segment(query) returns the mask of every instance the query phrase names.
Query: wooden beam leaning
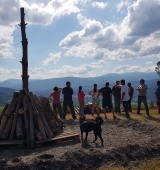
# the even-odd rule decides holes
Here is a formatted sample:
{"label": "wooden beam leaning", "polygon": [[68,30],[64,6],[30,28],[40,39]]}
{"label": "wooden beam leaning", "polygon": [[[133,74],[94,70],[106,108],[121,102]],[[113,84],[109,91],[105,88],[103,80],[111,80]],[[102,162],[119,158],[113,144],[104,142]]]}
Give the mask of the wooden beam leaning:
{"label": "wooden beam leaning", "polygon": [[29,101],[29,114],[30,128],[30,144],[31,148],[34,148],[34,126],[33,115],[33,111],[31,103]]}
{"label": "wooden beam leaning", "polygon": [[36,96],[32,94],[33,97],[37,105],[38,113],[39,111],[42,120],[45,126],[47,135],[50,139],[51,138],[54,136],[53,133],[50,128],[48,124],[44,115],[42,114],[46,114],[42,106],[41,105],[40,101],[38,100],[37,96]]}
{"label": "wooden beam leaning", "polygon": [[16,129],[16,133],[17,139],[21,140],[25,138],[24,137],[22,125],[22,115],[19,114],[17,120]]}
{"label": "wooden beam leaning", "polygon": [[32,97],[31,92],[29,92],[27,93],[30,99],[32,107],[33,107],[33,113],[37,120],[38,128],[38,129],[42,135],[43,139],[46,140],[47,139],[44,129],[42,122],[42,120],[41,120],[38,112],[36,107],[35,102]]}
{"label": "wooden beam leaning", "polygon": [[24,94],[23,90],[20,90],[20,94],[19,95],[17,104],[15,112],[15,116],[14,117],[12,126],[10,135],[9,140],[13,140],[15,133],[17,120],[18,118],[18,111],[20,108],[22,102],[23,92]]}
{"label": "wooden beam leaning", "polygon": [[2,118],[3,116],[3,115],[7,109],[9,105],[10,104],[6,104],[2,111],[0,115],[0,123]]}
{"label": "wooden beam leaning", "polygon": [[9,118],[6,125],[2,135],[1,139],[8,139],[12,126],[13,121],[14,117],[13,113]]}
{"label": "wooden beam leaning", "polygon": [[19,94],[18,90],[17,92],[16,90],[13,94],[13,98],[10,104],[3,115],[1,122],[0,129],[0,138],[2,136],[3,130],[4,130],[8,120],[10,116],[14,113],[18,98]]}
{"label": "wooden beam leaning", "polygon": [[22,98],[24,110],[24,122],[25,126],[26,138],[26,142],[28,147],[30,147],[30,131],[29,116],[29,112],[28,114],[29,110],[28,106],[29,100],[28,99],[28,95],[23,95],[23,100]]}

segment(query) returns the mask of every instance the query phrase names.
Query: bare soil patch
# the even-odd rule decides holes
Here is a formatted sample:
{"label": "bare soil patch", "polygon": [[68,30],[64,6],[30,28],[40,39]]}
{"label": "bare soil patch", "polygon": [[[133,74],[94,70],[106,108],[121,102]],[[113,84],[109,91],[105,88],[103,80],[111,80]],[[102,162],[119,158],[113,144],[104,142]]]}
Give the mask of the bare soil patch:
{"label": "bare soil patch", "polygon": [[[156,128],[155,126],[139,122],[139,121],[131,119],[129,120],[116,118],[118,119],[110,119],[104,120],[102,127],[103,131],[102,134],[104,141],[104,148],[100,145],[101,143],[99,138],[95,143],[90,143],[94,138],[93,132],[89,133],[87,144],[82,144],[76,141],[66,142],[58,145],[46,146],[42,148],[30,149],[17,149],[12,147],[8,148],[1,148],[0,161],[0,170],[15,170],[58,170],[91,169],[99,169],[99,167],[115,167],[119,166],[128,169],[137,169],[138,165],[144,161],[154,159],[160,157],[160,129]],[[65,129],[74,131],[79,133],[79,121],[67,120],[65,124]]]}

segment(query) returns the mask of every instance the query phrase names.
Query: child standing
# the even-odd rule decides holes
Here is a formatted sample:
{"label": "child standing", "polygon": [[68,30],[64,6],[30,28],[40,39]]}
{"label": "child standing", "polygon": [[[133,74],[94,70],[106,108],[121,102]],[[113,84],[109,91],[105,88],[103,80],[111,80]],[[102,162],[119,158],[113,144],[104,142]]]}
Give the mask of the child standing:
{"label": "child standing", "polygon": [[156,94],[157,102],[158,112],[160,115],[160,81],[157,81],[157,86],[158,86],[156,90],[155,92],[154,90],[154,94]]}
{"label": "child standing", "polygon": [[85,95],[83,91],[82,90],[82,86],[79,86],[78,97],[78,101],[80,106],[79,110],[79,114],[80,116],[84,116],[84,97]]}
{"label": "child standing", "polygon": [[60,99],[60,95],[62,88],[59,88],[56,86],[53,88],[54,92],[50,94],[49,99],[52,100],[53,104],[53,109],[55,112],[57,116],[57,110],[56,110],[57,108],[61,119],[62,117],[62,111]]}

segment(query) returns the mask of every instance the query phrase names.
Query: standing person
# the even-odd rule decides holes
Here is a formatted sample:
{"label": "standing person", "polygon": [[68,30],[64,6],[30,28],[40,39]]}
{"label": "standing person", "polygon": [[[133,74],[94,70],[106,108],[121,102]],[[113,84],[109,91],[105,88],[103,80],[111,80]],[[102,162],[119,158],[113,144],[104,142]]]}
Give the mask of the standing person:
{"label": "standing person", "polygon": [[146,80],[142,79],[140,80],[140,84],[136,89],[138,92],[138,107],[137,114],[140,114],[141,102],[143,102],[146,110],[146,115],[149,116],[149,110],[147,102],[147,96],[146,98],[147,93],[147,89],[148,89],[147,85],[145,85],[145,81]]}
{"label": "standing person", "polygon": [[78,96],[78,100],[80,108],[79,109],[79,114],[80,116],[84,116],[84,97],[85,95],[83,91],[82,90],[82,86],[79,86]]}
{"label": "standing person", "polygon": [[94,84],[94,88],[91,89],[88,94],[92,96],[92,116],[94,113],[95,104],[97,107],[97,115],[99,115],[99,101],[100,103],[99,94],[99,89],[97,88],[97,84]]}
{"label": "standing person", "polygon": [[121,94],[121,88],[120,83],[117,79],[116,84],[117,85],[113,86],[112,90],[114,98],[115,112],[116,113],[121,113],[120,108]]}
{"label": "standing person", "polygon": [[160,81],[157,81],[157,88],[155,92],[154,90],[154,94],[156,94],[157,103],[158,111],[159,115],[160,113]]}
{"label": "standing person", "polygon": [[129,108],[128,104],[129,106],[129,100],[130,98],[128,92],[128,88],[125,84],[125,80],[123,78],[121,81],[122,88],[121,89],[121,102],[123,103],[123,107],[125,111],[126,115],[125,116],[126,118],[130,118],[129,112],[128,108]]}
{"label": "standing person", "polygon": [[110,109],[112,111],[113,117],[114,118],[116,118],[116,116],[115,116],[113,107],[112,102],[112,91],[110,87],[109,86],[109,82],[106,82],[105,87],[104,87],[99,90],[100,94],[101,96],[102,94],[102,103],[103,111],[105,116],[105,120],[106,118],[107,120],[106,111],[107,106],[109,110]]}
{"label": "standing person", "polygon": [[72,116],[73,119],[76,119],[74,108],[73,102],[72,98],[73,90],[70,86],[71,86],[71,84],[68,80],[66,83],[66,87],[63,88],[62,93],[64,95],[63,108],[63,118],[64,120],[66,116],[67,106],[69,106]]}
{"label": "standing person", "polygon": [[132,112],[132,110],[131,101],[133,97],[134,92],[134,88],[132,87],[130,81],[127,85],[128,87],[128,91],[130,99],[129,100],[129,112],[133,113]]}
{"label": "standing person", "polygon": [[62,120],[62,109],[60,99],[60,95],[62,88],[58,88],[56,85],[53,89],[55,91],[49,95],[51,96],[47,97],[51,100],[52,100],[53,104],[53,109],[57,116],[57,110],[58,108],[59,115]]}

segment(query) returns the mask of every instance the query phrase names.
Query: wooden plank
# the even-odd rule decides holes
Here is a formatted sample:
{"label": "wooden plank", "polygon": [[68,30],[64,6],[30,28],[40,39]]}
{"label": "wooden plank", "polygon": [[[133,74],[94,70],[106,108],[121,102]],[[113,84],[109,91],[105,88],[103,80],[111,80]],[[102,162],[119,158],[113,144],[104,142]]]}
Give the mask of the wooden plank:
{"label": "wooden plank", "polygon": [[76,138],[80,137],[80,135],[76,133],[72,133],[74,134],[70,134],[66,135],[68,134],[65,135],[65,134],[61,136],[58,136],[54,138],[40,141],[35,141],[36,144],[40,143],[51,142],[59,140],[64,140],[70,138],[76,139],[74,138],[78,139]]}
{"label": "wooden plank", "polygon": [[26,141],[22,140],[1,140],[0,142],[0,146],[7,145],[15,145],[22,144]]}

